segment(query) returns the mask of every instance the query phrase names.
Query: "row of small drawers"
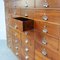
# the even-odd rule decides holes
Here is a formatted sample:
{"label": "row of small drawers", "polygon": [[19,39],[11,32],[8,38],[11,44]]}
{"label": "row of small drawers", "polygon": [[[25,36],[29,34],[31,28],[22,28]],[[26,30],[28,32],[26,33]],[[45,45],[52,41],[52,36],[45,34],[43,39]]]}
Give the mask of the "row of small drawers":
{"label": "row of small drawers", "polygon": [[[60,25],[48,22],[44,21],[35,21],[34,24],[35,27],[33,27],[39,31],[41,32],[39,33],[45,33],[54,37],[58,39],[60,39],[59,36],[60,38]],[[13,28],[18,30],[23,31],[22,28],[23,30],[23,26],[21,26],[20,22],[18,25],[17,20],[16,22],[13,18],[11,21],[10,19],[10,24]]]}
{"label": "row of small drawers", "polygon": [[[44,60],[59,60],[60,58],[59,58],[60,54],[59,54],[59,40],[56,39],[48,35],[44,37],[46,37],[46,39],[40,37],[39,36],[42,36],[39,34],[40,32],[38,32],[36,33],[35,50],[36,51],[35,53],[36,53],[36,59],[40,58],[41,57],[42,59],[44,59]],[[47,59],[42,58],[41,55],[42,55],[47,58]],[[39,55],[37,56],[37,53],[40,53],[41,55]],[[36,53],[36,52],[38,52]],[[39,57],[40,56],[40,57]]]}
{"label": "row of small drawers", "polygon": [[[24,59],[25,60],[25,59],[34,60],[34,44],[33,44],[34,42],[32,43],[28,37],[26,36],[27,33],[23,33],[22,31],[21,34],[17,33],[16,31],[10,28],[10,35],[12,36],[10,38],[12,37],[12,43],[13,43],[13,51],[19,58],[20,59],[21,56],[21,59]],[[30,38],[32,37],[29,36]],[[13,33],[13,34],[12,33]],[[25,38],[24,38],[25,37]],[[32,44],[31,43],[32,43]]]}
{"label": "row of small drawers", "polygon": [[26,9],[28,10],[24,9],[20,9],[20,16],[26,17],[31,19],[39,21],[40,20],[46,21],[50,22],[57,23],[59,24],[60,22],[59,18],[60,20],[59,16],[60,18],[60,10],[58,9]]}
{"label": "row of small drawers", "polygon": [[60,39],[60,25],[48,22],[44,21],[35,21],[35,25],[34,23],[35,27],[35,29],[39,31],[40,31],[40,32],[44,37],[45,33],[47,35],[49,35],[55,38]]}
{"label": "row of small drawers", "polygon": [[[54,22],[54,23],[58,23],[59,24],[60,23],[60,20],[59,19],[60,19],[59,17],[60,17],[60,14],[59,13],[60,13],[60,9],[28,9],[26,10],[26,9],[18,9],[16,11],[15,17],[17,17],[17,16],[27,17],[28,18],[39,21],[40,20],[48,21],[48,22]],[[8,10],[11,10],[9,14],[12,15],[12,19],[14,16],[13,16],[14,15],[11,9]],[[8,20],[10,20],[10,17],[8,17]],[[19,13],[18,12],[19,11]],[[12,14],[13,14],[13,15]],[[8,21],[9,22],[9,21]]]}
{"label": "row of small drawers", "polygon": [[[15,3],[17,7],[24,8],[26,7],[31,8],[35,8],[33,7],[40,8],[60,8],[60,4],[59,3],[60,1],[58,0],[52,0],[54,1],[48,0],[33,0],[27,1],[21,0],[23,1],[18,0],[20,1],[11,1],[10,5],[11,4],[10,6],[12,6],[11,2],[12,3],[14,4]],[[6,1],[7,5],[8,7],[8,1]]]}

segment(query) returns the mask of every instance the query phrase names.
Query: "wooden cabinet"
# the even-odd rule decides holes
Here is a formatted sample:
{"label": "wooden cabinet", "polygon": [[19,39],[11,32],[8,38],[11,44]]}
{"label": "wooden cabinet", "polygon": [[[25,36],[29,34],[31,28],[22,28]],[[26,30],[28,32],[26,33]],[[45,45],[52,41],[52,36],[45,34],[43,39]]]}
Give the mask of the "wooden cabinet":
{"label": "wooden cabinet", "polygon": [[5,4],[6,19],[6,23],[7,37],[7,44],[9,48],[10,46],[10,48],[19,59],[20,60],[60,60],[60,1],[58,0],[15,0],[17,1],[13,0],[11,1],[9,0],[4,0]]}

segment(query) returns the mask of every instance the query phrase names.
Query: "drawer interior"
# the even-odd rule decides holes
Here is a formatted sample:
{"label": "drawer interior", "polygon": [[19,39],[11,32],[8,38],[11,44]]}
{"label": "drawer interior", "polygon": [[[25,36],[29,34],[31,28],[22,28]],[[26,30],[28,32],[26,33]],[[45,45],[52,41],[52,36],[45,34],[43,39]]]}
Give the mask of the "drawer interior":
{"label": "drawer interior", "polygon": [[14,18],[14,19],[22,21],[26,21],[30,20],[30,19],[22,17],[18,17]]}

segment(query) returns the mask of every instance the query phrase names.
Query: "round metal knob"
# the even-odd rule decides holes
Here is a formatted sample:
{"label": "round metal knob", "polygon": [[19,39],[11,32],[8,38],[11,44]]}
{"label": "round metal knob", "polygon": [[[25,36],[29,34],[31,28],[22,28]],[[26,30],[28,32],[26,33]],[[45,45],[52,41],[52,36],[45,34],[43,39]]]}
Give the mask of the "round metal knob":
{"label": "round metal knob", "polygon": [[49,8],[49,5],[46,1],[43,5],[43,7],[47,8],[48,6]]}
{"label": "round metal knob", "polygon": [[18,46],[14,47],[17,49],[15,50],[18,50]]}
{"label": "round metal knob", "polygon": [[49,31],[46,29],[47,28],[43,29],[43,33],[47,33]]}
{"label": "round metal knob", "polygon": [[28,43],[28,39],[26,39],[25,41],[26,45]]}
{"label": "round metal knob", "polygon": [[25,17],[28,17],[28,15],[29,14],[25,13]]}
{"label": "round metal knob", "polygon": [[47,55],[47,53],[45,49],[43,49],[41,53],[45,56]]}
{"label": "round metal knob", "polygon": [[28,32],[26,30],[25,35],[28,35]]}
{"label": "round metal knob", "polygon": [[15,43],[18,43],[18,40],[16,38]]}
{"label": "round metal knob", "polygon": [[25,48],[25,51],[28,52],[30,50],[27,48]]}
{"label": "round metal knob", "polygon": [[25,57],[26,60],[30,58],[29,57],[28,55],[26,56]]}
{"label": "round metal knob", "polygon": [[43,39],[42,42],[42,44],[46,45],[47,43],[46,39]]}
{"label": "round metal knob", "polygon": [[16,52],[16,56],[18,56],[18,52]]}
{"label": "round metal knob", "polygon": [[27,9],[28,5],[28,2],[26,0],[25,2],[25,6]]}
{"label": "round metal knob", "polygon": [[47,21],[48,19],[48,18],[45,14],[43,17],[43,20]]}

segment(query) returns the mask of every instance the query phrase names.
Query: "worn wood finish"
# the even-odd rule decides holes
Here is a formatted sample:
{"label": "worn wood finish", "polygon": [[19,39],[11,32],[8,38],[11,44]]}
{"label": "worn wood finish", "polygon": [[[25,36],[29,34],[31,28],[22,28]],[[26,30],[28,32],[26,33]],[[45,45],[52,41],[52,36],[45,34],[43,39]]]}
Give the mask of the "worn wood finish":
{"label": "worn wood finish", "polygon": [[[7,40],[7,45],[10,46],[11,49],[14,53],[19,59],[20,60],[60,60],[60,1],[58,0],[29,0],[31,1],[27,0],[27,1],[22,0],[16,1],[18,0],[14,1],[16,0],[4,0],[5,4],[5,13],[6,11],[5,15],[6,19],[6,24],[7,38],[8,42]],[[22,17],[27,18],[31,20],[24,22],[20,20],[20,21],[16,19],[13,18],[17,18],[15,17]],[[25,50],[27,46],[29,50],[28,51],[26,50],[25,52]],[[30,28],[31,28],[31,26],[32,26],[35,28],[31,30]],[[32,25],[31,19],[33,22],[34,22]],[[28,26],[28,28],[26,27],[24,26]],[[23,28],[25,27],[26,29]],[[26,56],[27,54],[27,58]]]}

